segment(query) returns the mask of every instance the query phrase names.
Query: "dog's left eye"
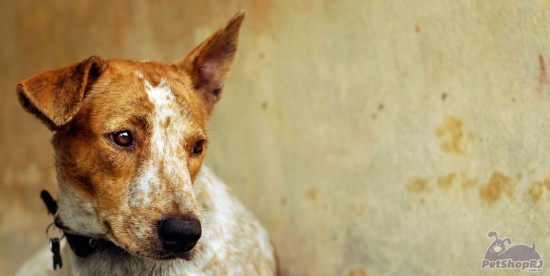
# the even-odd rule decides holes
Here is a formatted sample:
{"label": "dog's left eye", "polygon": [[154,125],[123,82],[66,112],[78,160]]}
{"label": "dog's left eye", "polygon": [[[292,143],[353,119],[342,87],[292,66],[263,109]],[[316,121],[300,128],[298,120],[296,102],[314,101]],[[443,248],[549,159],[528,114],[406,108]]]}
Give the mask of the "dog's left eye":
{"label": "dog's left eye", "polygon": [[195,143],[193,147],[192,152],[194,155],[198,155],[202,153],[204,149],[204,146],[205,140],[200,140],[196,142]]}
{"label": "dog's left eye", "polygon": [[115,133],[111,135],[111,138],[116,145],[123,147],[130,147],[133,143],[133,139],[132,135],[130,131],[124,130],[125,131],[120,131]]}

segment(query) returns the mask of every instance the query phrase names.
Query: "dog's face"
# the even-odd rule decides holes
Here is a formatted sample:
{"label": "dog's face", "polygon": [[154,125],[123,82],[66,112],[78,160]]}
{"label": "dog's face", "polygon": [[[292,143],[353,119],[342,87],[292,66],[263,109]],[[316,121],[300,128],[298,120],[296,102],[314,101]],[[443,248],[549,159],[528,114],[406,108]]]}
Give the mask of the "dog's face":
{"label": "dog's face", "polygon": [[[119,61],[109,61],[108,67],[104,70],[83,102],[81,109],[75,116],[67,130],[56,133],[53,140],[61,178],[94,206],[96,219],[104,233],[134,254],[158,257],[170,257],[163,250],[157,225],[164,219],[171,217],[182,217],[201,221],[193,193],[193,181],[199,172],[206,147],[206,132],[204,126],[204,113],[201,101],[193,87],[190,79],[170,66],[157,64]],[[70,228],[74,220],[61,211],[58,218]]]}
{"label": "dog's face", "polygon": [[53,142],[56,153],[60,190],[58,220],[69,229],[79,234],[105,236],[132,254],[156,259],[183,258],[190,259],[201,246],[194,246],[201,235],[201,214],[201,208],[194,195],[194,183],[202,164],[207,144],[205,121],[218,99],[237,46],[238,32],[245,14],[239,13],[223,28],[214,34],[184,58],[173,64],[116,60],[102,60],[94,56],[80,63],[40,74],[20,83],[17,89],[22,106],[39,118],[51,129],[56,131]]}

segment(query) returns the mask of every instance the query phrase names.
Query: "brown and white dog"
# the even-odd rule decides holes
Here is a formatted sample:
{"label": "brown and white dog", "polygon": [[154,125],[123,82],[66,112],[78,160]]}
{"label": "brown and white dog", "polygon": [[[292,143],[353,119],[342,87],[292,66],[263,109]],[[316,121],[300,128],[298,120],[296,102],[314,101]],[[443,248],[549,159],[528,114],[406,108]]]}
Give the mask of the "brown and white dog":
{"label": "brown and white dog", "polygon": [[47,248],[21,267],[20,274],[117,275],[272,275],[277,273],[275,254],[266,231],[252,214],[236,199],[229,194],[225,184],[202,164],[208,142],[205,123],[219,97],[237,47],[239,29],[246,13],[240,12],[223,28],[216,32],[182,59],[172,64],[111,59],[107,60],[91,57],[79,63],[36,75],[17,84],[17,94],[22,105],[55,132],[52,143],[55,150],[59,190],[56,223],[68,235],[87,237],[92,241],[107,241],[113,245],[98,248],[81,256],[64,243],[62,251],[64,266],[56,271],[52,271],[52,256]]}

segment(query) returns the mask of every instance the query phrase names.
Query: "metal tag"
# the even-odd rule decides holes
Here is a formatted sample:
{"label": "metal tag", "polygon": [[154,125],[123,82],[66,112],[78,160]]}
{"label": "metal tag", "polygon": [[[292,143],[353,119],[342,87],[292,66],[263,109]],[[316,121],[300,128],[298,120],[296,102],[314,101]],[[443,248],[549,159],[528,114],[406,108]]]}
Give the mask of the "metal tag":
{"label": "metal tag", "polygon": [[51,238],[50,241],[50,248],[52,253],[53,263],[53,269],[55,270],[58,268],[56,267],[62,268],[62,260],[60,252],[60,242],[59,238]]}

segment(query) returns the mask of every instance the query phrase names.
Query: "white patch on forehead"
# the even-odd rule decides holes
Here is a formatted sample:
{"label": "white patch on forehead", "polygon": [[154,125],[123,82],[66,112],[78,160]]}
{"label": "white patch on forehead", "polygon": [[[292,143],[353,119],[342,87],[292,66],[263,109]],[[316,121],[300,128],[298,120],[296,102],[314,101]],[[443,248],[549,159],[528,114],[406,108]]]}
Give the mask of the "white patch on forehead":
{"label": "white patch on forehead", "polygon": [[[150,142],[151,144],[151,154],[148,161],[140,167],[136,180],[134,192],[130,205],[148,204],[158,193],[161,189],[160,185],[172,185],[174,189],[179,195],[169,195],[162,197],[167,200],[174,200],[173,196],[177,197],[183,200],[179,202],[186,207],[190,207],[184,198],[191,193],[191,179],[184,156],[179,156],[182,140],[185,136],[185,126],[182,122],[176,111],[178,107],[171,89],[164,79],[161,79],[158,85],[154,86],[146,80],[140,72],[136,70],[135,74],[144,81],[145,89],[149,100],[154,106],[153,110]],[[158,165],[162,163],[162,168]],[[161,179],[165,180],[161,184]]]}
{"label": "white patch on forehead", "polygon": [[[162,78],[160,82],[155,88],[148,81],[144,80],[146,90],[149,100],[154,104],[153,127],[153,133],[151,139],[152,147],[157,150],[156,154],[170,149],[168,147],[175,142],[179,142],[177,139],[181,133],[170,133],[173,131],[180,132],[180,131],[166,124],[167,120],[174,118],[176,114],[174,110],[174,96],[170,88]],[[169,137],[166,133],[172,134]],[[169,150],[174,150],[178,148],[173,148]],[[171,140],[177,140],[175,141],[169,141]]]}
{"label": "white patch on forehead", "polygon": [[155,110],[157,114],[159,110],[160,111],[171,111],[173,114],[173,110],[171,108],[170,103],[174,100],[174,96],[170,88],[162,78],[160,82],[157,86],[153,87],[148,81],[144,80],[147,94],[151,102],[155,105]]}

